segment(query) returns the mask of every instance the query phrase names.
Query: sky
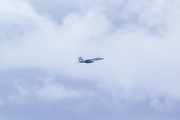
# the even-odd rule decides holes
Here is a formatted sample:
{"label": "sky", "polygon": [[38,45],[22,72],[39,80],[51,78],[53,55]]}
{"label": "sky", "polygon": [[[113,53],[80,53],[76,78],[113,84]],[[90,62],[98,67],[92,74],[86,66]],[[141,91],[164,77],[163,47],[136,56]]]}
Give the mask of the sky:
{"label": "sky", "polygon": [[[0,120],[84,120],[163,120],[180,120],[180,58],[180,33],[180,1],[178,0],[0,0],[0,100]],[[104,58],[104,60],[95,62],[90,64],[83,64],[77,63],[79,56],[88,59],[98,57]]]}

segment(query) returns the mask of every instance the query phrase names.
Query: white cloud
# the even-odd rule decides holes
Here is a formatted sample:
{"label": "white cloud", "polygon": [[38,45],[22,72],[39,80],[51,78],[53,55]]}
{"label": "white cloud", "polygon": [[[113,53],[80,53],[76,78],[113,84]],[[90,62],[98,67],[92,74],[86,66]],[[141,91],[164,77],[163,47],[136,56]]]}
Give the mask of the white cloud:
{"label": "white cloud", "polygon": [[17,90],[17,93],[14,92],[14,94],[8,96],[8,100],[14,102],[22,103],[26,104],[32,99],[28,99],[32,97],[37,99],[50,101],[53,100],[61,100],[71,98],[80,98],[86,96],[87,98],[87,96],[91,97],[92,96],[92,92],[86,90],[82,91],[83,90],[78,90],[71,88],[69,88],[65,86],[64,85],[59,83],[53,82],[53,80],[49,78],[42,79],[38,81],[42,82],[41,83],[41,85],[34,85],[36,84],[30,85],[30,83],[29,82],[22,80],[20,80],[16,81],[16,84],[14,84]]}
{"label": "white cloud", "polygon": [[[152,106],[156,106],[161,101],[155,100],[162,96],[167,96],[178,101],[180,100],[179,94],[180,90],[178,86],[180,85],[178,71],[180,67],[179,62],[179,51],[180,37],[178,32],[179,30],[179,1],[174,1],[172,2],[167,0],[155,1],[146,1],[139,0],[127,1],[125,5],[120,12],[116,12],[118,17],[118,21],[123,20],[127,21],[120,27],[118,26],[114,31],[113,24],[114,24],[106,13],[109,4],[108,0],[101,6],[102,1],[94,2],[82,3],[88,5],[87,9],[83,7],[83,12],[73,13],[66,16],[61,25],[53,22],[50,18],[36,13],[30,5],[23,1],[11,0],[3,1],[1,0],[0,9],[0,18],[1,16],[0,25],[2,26],[0,36],[2,39],[0,43],[0,51],[1,59],[0,61],[1,71],[10,69],[37,68],[51,70],[69,77],[72,79],[96,81],[100,88],[108,90],[112,95],[117,96],[123,99],[138,100],[145,100],[144,96],[150,96],[152,100]],[[79,96],[78,92],[60,85],[56,85],[46,85],[39,89],[38,88],[37,96],[41,98],[52,99],[58,99]],[[96,56],[105,57],[104,61],[89,65],[72,64],[71,66],[65,65],[69,63],[76,62],[78,56],[82,56],[87,58]],[[119,11],[117,3],[122,4],[123,2],[113,1],[109,6],[115,6],[112,11]],[[19,88],[21,94],[25,95],[30,93]],[[136,16],[137,20],[131,20],[132,16]],[[13,25],[17,26],[15,30],[11,29]],[[76,2],[81,4],[81,0]],[[55,65],[57,67],[50,67]],[[3,28],[9,28],[6,30]],[[172,105],[167,102],[168,105]]]}
{"label": "white cloud", "polygon": [[42,87],[34,89],[35,95],[36,93],[37,98],[41,99],[50,100],[56,100],[60,99],[75,98],[83,96],[81,95],[83,94],[79,92],[81,91],[74,90],[70,88],[67,88],[62,85],[55,83],[57,84],[52,83],[51,80],[46,79],[45,82],[45,83]]}

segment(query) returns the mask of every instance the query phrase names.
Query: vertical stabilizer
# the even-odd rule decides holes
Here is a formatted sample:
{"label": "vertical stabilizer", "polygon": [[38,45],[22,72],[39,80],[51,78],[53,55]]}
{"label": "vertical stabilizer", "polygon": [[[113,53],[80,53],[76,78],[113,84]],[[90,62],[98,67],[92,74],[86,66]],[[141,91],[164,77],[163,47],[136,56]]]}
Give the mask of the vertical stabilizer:
{"label": "vertical stabilizer", "polygon": [[80,63],[84,63],[84,59],[82,57],[78,57],[78,59]]}

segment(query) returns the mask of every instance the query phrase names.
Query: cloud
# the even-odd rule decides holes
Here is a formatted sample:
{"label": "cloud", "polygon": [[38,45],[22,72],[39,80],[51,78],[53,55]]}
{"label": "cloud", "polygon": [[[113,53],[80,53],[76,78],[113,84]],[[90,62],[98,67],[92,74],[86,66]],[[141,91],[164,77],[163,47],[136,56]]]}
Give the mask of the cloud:
{"label": "cloud", "polygon": [[[81,8],[79,12],[69,12],[65,15],[60,24],[46,15],[38,13],[34,10],[30,3],[23,1],[11,0],[3,1],[1,0],[0,9],[0,30],[2,31],[0,34],[0,51],[1,59],[0,61],[1,71],[36,68],[53,72],[68,77],[68,79],[80,81],[91,81],[95,82],[98,88],[120,101],[122,99],[133,101],[142,101],[151,98],[149,104],[156,108],[170,108],[176,105],[180,99],[179,78],[179,44],[179,14],[178,9],[180,3],[176,0],[172,2],[167,0],[153,1],[145,1],[140,0],[126,1],[104,1],[73,1]],[[69,98],[79,96],[83,93],[76,90],[67,88],[61,84],[47,83],[39,88],[33,89],[30,88],[26,89],[20,86],[18,88],[20,95],[27,96],[32,93],[37,95],[41,99],[45,99],[54,100],[64,98]],[[85,58],[98,57],[105,57],[104,61],[99,62],[89,65],[76,64],[78,55]],[[165,98],[165,103],[160,100]]]}
{"label": "cloud", "polygon": [[80,96],[80,93],[77,91],[70,89],[68,89],[60,85],[46,85],[44,86],[40,89],[37,91],[37,97],[41,99],[41,98],[49,100],[53,100],[67,98],[76,97]]}
{"label": "cloud", "polygon": [[19,80],[15,82],[14,87],[16,87],[17,92],[15,92],[11,95],[7,96],[8,101],[10,101],[20,103],[28,104],[31,100],[30,98],[38,99],[41,100],[52,101],[63,100],[71,98],[79,99],[82,97],[92,97],[92,92],[85,90],[78,90],[74,88],[67,87],[63,84],[61,84],[58,82],[52,80],[52,78],[41,78],[40,80],[36,80],[36,82],[40,81],[40,84],[33,84],[30,82],[25,81],[27,80]]}

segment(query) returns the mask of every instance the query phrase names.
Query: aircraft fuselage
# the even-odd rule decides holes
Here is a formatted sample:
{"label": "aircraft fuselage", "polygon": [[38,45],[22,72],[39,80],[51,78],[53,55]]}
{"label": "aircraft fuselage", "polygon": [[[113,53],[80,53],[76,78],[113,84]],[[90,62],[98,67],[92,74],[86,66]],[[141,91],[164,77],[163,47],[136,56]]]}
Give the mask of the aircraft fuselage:
{"label": "aircraft fuselage", "polygon": [[84,60],[82,57],[78,57],[79,63],[93,63],[95,61],[99,60],[103,60],[105,58],[97,58],[99,57],[96,58]]}

